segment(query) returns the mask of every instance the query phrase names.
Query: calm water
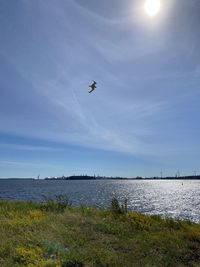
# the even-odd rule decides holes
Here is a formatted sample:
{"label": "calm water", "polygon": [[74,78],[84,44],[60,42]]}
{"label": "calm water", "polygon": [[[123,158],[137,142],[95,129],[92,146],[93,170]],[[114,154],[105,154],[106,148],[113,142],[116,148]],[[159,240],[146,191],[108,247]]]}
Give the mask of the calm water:
{"label": "calm water", "polygon": [[62,194],[66,194],[75,206],[82,204],[101,207],[109,207],[112,197],[116,196],[119,200],[128,199],[128,205],[129,209],[138,211],[149,214],[158,214],[170,217],[175,217],[181,219],[189,219],[196,222],[200,222],[200,180],[187,180],[183,181],[179,180],[172,181],[168,180],[161,181],[157,180],[146,181],[136,180],[129,181],[115,180],[117,181],[108,180],[62,181],[24,180],[0,180],[0,199],[30,200],[39,201],[43,199],[41,195],[52,196]]}

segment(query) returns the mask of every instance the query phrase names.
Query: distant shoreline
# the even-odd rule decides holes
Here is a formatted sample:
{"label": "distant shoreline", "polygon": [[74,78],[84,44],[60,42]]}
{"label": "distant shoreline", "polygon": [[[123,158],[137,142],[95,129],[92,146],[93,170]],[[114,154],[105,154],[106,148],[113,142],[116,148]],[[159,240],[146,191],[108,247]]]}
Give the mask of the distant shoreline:
{"label": "distant shoreline", "polygon": [[0,178],[0,180],[52,180],[56,181],[65,180],[124,180],[128,181],[133,180],[200,180],[200,175],[193,176],[189,176],[171,177],[135,177],[131,178],[121,177],[113,177],[89,176],[85,175],[81,176],[78,176],[74,175],[76,176],[71,176],[67,177],[63,176],[64,177],[50,177],[38,179],[36,178],[12,178],[14,177],[8,178]]}

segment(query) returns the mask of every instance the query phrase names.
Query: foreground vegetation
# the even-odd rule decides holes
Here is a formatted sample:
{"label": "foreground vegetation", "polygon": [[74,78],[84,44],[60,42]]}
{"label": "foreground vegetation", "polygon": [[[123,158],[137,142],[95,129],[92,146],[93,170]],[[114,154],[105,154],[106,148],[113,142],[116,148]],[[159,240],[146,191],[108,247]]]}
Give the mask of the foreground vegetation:
{"label": "foreground vegetation", "polygon": [[69,267],[96,266],[101,267],[118,266],[123,267],[152,266],[161,267],[168,266],[172,267],[189,266],[200,266],[200,225],[184,221],[177,221],[170,219],[162,219],[158,216],[148,216],[133,212],[127,212],[126,202],[122,207],[115,198],[112,202],[111,209],[103,210],[84,207],[74,208],[66,197],[61,196],[54,199],[46,200],[44,204],[39,204],[27,202],[20,202],[0,201],[0,266],[5,267],[23,266],[28,267]]}

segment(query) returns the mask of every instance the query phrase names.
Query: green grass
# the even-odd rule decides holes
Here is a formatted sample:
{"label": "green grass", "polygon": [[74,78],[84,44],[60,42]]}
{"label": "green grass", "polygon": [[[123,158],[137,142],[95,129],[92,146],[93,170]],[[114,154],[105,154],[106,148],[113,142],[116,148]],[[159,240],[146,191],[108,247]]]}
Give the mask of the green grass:
{"label": "green grass", "polygon": [[29,267],[49,267],[96,266],[101,267],[116,266],[125,267],[150,266],[163,267],[200,266],[200,225],[185,221],[177,221],[170,219],[162,219],[158,216],[148,216],[133,212],[128,213],[118,212],[114,210],[103,210],[81,206],[80,208],[75,208],[70,205],[65,205],[62,198],[61,207],[51,201],[49,204],[39,204],[27,202],[20,202],[0,201],[0,267],[16,267],[20,266]]}

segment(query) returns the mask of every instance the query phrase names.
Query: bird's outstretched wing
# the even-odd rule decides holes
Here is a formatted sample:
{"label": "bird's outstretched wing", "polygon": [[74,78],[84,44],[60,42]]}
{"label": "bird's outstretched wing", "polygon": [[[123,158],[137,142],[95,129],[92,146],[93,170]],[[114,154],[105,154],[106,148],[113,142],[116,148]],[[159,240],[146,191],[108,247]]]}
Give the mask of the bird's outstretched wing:
{"label": "bird's outstretched wing", "polygon": [[93,80],[93,82],[88,86],[91,87],[96,86],[97,82]]}
{"label": "bird's outstretched wing", "polygon": [[87,92],[90,93],[96,89],[94,88],[90,90]]}

